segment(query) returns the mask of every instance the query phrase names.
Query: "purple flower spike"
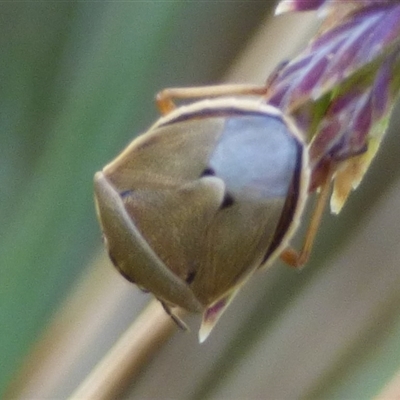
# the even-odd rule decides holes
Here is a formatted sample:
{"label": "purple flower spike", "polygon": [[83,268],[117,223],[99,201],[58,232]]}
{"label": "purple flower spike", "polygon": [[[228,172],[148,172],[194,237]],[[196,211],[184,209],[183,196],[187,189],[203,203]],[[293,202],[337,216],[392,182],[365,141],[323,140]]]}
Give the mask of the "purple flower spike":
{"label": "purple flower spike", "polygon": [[278,7],[277,12],[308,10],[326,7],[328,11],[319,33],[299,56],[283,66],[276,74],[269,87],[268,102],[293,115],[299,126],[311,140],[310,153],[312,172],[311,191],[318,187],[319,169],[327,162],[333,160],[343,164],[337,176],[331,205],[335,213],[339,211],[350,191],[357,186],[376,152],[387,126],[391,110],[400,88],[400,14],[400,0],[366,0],[348,1],[334,0],[306,1],[281,1]]}

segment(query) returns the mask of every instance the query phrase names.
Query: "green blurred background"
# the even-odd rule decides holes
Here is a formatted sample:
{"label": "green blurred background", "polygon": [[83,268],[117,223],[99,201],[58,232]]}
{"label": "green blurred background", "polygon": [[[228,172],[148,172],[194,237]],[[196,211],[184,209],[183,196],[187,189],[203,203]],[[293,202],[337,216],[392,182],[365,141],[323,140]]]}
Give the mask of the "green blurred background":
{"label": "green blurred background", "polygon": [[231,2],[54,2],[0,2],[0,32],[1,50],[0,73],[1,96],[0,173],[0,223],[1,229],[0,252],[0,388],[4,389],[6,383],[75,280],[79,279],[84,268],[101,242],[100,234],[93,207],[92,176],[139,132],[147,127],[157,115],[153,102],[154,94],[163,87],[191,85],[217,82],[265,15],[269,6],[260,2],[239,3]]}

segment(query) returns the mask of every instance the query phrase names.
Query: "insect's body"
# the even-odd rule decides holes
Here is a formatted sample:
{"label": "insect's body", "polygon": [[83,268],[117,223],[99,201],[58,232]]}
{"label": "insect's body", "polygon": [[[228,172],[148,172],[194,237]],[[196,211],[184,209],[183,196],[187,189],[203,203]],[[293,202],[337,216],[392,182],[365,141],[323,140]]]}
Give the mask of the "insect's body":
{"label": "insect's body", "polygon": [[233,296],[249,276],[258,268],[270,263],[285,248],[296,227],[304,206],[308,185],[308,163],[306,147],[301,136],[291,122],[282,116],[279,111],[257,99],[218,98],[200,101],[177,109],[155,123],[146,133],[135,140],[112,162],[95,176],[95,188],[98,211],[110,255],[117,268],[131,281],[151,292],[165,304],[203,313],[203,340]]}

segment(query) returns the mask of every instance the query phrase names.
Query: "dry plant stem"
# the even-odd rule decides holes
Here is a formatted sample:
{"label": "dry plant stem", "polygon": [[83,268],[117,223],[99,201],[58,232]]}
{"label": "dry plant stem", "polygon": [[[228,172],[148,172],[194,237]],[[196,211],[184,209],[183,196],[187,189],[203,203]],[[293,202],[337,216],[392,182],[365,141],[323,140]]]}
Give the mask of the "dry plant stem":
{"label": "dry plant stem", "polygon": [[[161,305],[158,301],[153,300],[119,340],[72,395],[69,399],[102,400],[115,399],[132,383],[132,379],[141,369],[143,365],[151,358],[176,330],[177,327],[170,317],[166,314]],[[179,310],[180,316],[184,311]]]}

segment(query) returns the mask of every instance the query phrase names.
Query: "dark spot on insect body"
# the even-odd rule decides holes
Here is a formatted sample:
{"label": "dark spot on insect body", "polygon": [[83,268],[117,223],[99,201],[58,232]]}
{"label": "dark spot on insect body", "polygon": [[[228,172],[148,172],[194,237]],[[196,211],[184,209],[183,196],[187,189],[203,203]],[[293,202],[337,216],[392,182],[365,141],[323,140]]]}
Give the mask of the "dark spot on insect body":
{"label": "dark spot on insect body", "polygon": [[221,204],[220,209],[222,209],[230,207],[234,204],[234,199],[227,191],[224,196],[223,200]]}
{"label": "dark spot on insect body", "polygon": [[201,177],[208,176],[215,176],[216,174],[214,169],[210,168],[207,168],[202,172]]}
{"label": "dark spot on insect body", "polygon": [[189,285],[194,281],[196,274],[196,272],[194,271],[190,271],[192,272],[189,272],[185,280],[188,285],[189,283]]}
{"label": "dark spot on insect body", "polygon": [[130,196],[133,192],[132,190],[131,190],[125,190],[119,193],[122,199],[123,198]]}

